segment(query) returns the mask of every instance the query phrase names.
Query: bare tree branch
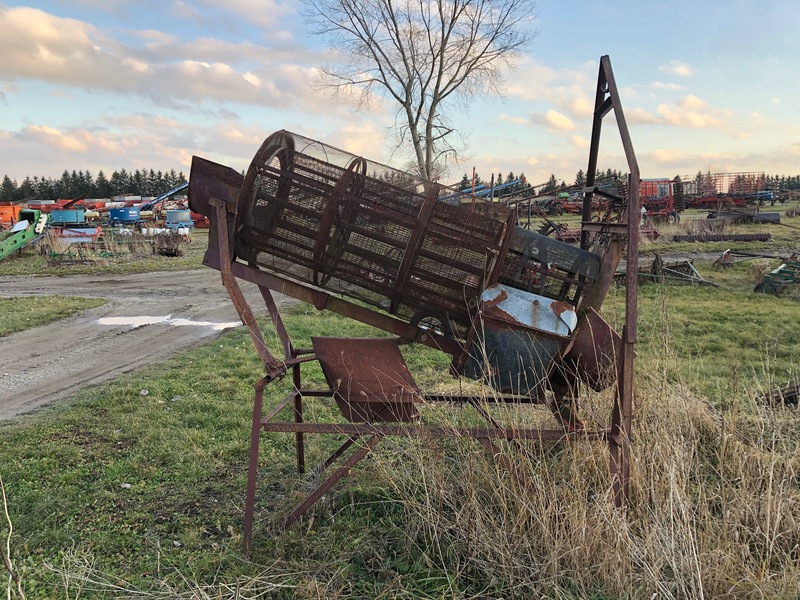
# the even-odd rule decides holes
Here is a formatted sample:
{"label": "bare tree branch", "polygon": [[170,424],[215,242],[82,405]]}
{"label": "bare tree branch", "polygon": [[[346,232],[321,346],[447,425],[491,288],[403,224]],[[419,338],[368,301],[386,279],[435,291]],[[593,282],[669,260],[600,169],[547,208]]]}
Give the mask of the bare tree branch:
{"label": "bare tree branch", "polygon": [[409,142],[422,178],[431,179],[449,158],[457,158],[459,153],[456,146],[460,133],[446,123],[447,114],[454,109],[453,99],[460,98],[465,104],[477,95],[502,93],[502,75],[531,43],[536,33],[533,29],[535,2],[530,0],[304,0],[304,12],[313,33],[323,36],[343,60],[339,63],[322,67],[315,83],[347,98],[359,107],[376,97],[386,98],[396,106],[395,131],[398,149]]}

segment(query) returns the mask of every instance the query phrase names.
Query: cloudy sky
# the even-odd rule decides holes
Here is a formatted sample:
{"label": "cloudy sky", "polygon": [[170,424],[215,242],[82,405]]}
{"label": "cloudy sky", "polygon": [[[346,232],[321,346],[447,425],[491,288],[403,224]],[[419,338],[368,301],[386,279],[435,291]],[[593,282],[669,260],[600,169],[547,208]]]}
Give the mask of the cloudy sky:
{"label": "cloudy sky", "polygon": [[[20,181],[27,176],[59,176],[64,169],[89,171],[144,168],[188,170],[193,153],[244,170],[263,139],[275,130],[288,129],[379,161],[401,166],[389,154],[386,134],[393,112],[385,106],[358,111],[308,87],[315,67],[330,61],[330,52],[306,31],[297,0],[51,0],[16,2],[0,0],[0,172]],[[456,120],[466,139],[468,160],[450,170],[451,181],[475,167],[486,178],[490,172],[524,172],[532,183],[545,182],[551,173],[571,184],[578,169],[586,169],[592,106],[600,55],[609,53],[643,177],[668,177],[698,172],[764,171],[770,174],[800,174],[800,4],[795,0],[538,0],[535,43],[507,79],[505,98],[479,98]],[[605,128],[600,166],[627,170],[612,122]]]}

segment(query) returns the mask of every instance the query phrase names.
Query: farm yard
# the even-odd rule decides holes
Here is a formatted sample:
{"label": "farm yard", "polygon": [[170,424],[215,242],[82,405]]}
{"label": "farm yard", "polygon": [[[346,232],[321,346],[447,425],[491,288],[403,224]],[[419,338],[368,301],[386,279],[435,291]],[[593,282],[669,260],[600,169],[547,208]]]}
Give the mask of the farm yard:
{"label": "farm yard", "polygon": [[[527,443],[513,454],[516,468],[529,474],[524,486],[471,439],[387,439],[292,526],[282,530],[279,520],[320,481],[317,473],[296,474],[292,434],[262,434],[252,549],[244,555],[243,522],[253,385],[264,373],[245,328],[205,329],[181,350],[168,341],[186,329],[155,322],[117,324],[116,335],[100,334],[96,342],[86,332],[112,308],[130,316],[168,314],[221,325],[237,319],[217,275],[200,264],[209,236],[197,231],[183,257],[141,256],[89,264],[53,265],[32,248],[0,264],[5,321],[35,311],[31,303],[54,292],[90,300],[59,299],[26,325],[1,323],[4,382],[26,377],[24,389],[32,397],[55,394],[53,384],[68,391],[48,407],[3,422],[0,457],[8,510],[10,559],[26,597],[351,597],[466,598],[489,597],[788,597],[800,587],[799,453],[796,358],[800,341],[800,295],[791,281],[773,295],[753,291],[800,246],[798,208],[791,202],[775,207],[781,222],[727,223],[723,232],[732,235],[769,234],[769,241],[673,241],[675,236],[693,233],[708,211],[687,208],[679,223],[658,223],[659,237],[640,241],[639,326],[629,502],[624,510],[615,510],[609,499],[608,452],[602,444]],[[380,336],[386,333],[296,301],[281,308],[296,347],[310,347],[312,336]],[[450,378],[446,354],[412,344],[401,349],[414,378],[426,392],[448,394],[476,384]],[[423,418],[455,432],[475,419],[468,410],[423,405]],[[625,287],[611,286],[602,314],[618,330],[624,325]],[[308,436],[306,452],[309,465],[323,460],[342,440]],[[657,256],[663,266],[687,260],[701,277],[673,278],[652,268]],[[306,418],[335,423],[341,418],[332,402],[311,401]],[[538,418],[536,408],[502,406],[496,419],[521,423]],[[288,377],[266,389],[265,406],[271,408],[292,389]],[[282,347],[263,307],[256,312],[273,354]],[[165,351],[134,360],[126,340],[142,336],[137,345]],[[312,362],[303,375],[311,386],[326,386],[322,370]],[[84,327],[82,351],[63,349],[76,326]],[[20,365],[15,344],[33,339],[39,344]],[[586,400],[607,408],[610,393],[586,390]],[[569,228],[580,225],[580,217],[566,214],[557,219]],[[112,375],[97,382],[83,373],[93,368]],[[255,289],[247,289],[248,300],[257,307]]]}
{"label": "farm yard", "polygon": [[800,152],[793,73],[800,69],[796,1],[618,3],[487,0],[440,2],[168,2],[117,2],[16,2],[0,4],[0,105],[0,591],[7,600],[508,599],[610,600],[799,598],[800,582]]}

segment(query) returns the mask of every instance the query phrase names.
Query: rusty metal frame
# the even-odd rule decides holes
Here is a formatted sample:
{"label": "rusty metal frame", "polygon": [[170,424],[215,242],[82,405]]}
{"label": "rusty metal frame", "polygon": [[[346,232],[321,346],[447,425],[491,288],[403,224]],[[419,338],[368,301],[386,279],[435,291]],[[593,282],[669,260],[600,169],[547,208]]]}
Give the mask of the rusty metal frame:
{"label": "rusty metal frame", "polygon": [[[524,475],[513,467],[513,462],[495,442],[505,440],[519,448],[519,441],[608,441],[609,430],[588,431],[584,429],[563,427],[555,429],[506,427],[497,422],[485,408],[486,398],[460,395],[423,395],[425,402],[463,403],[472,405],[487,422],[488,427],[440,428],[422,424],[310,423],[303,420],[303,402],[305,398],[331,398],[333,390],[304,388],[301,378],[301,363],[317,360],[311,350],[298,349],[294,347],[270,290],[287,290],[281,284],[302,286],[310,295],[322,294],[324,302],[317,298],[318,304],[327,308],[328,294],[307,285],[276,278],[252,265],[246,265],[231,260],[232,243],[228,235],[233,216],[225,201],[211,198],[210,204],[215,207],[215,215],[211,220],[210,243],[204,261],[207,265],[218,266],[231,298],[256,347],[267,374],[255,384],[245,509],[244,532],[245,550],[249,552],[252,539],[260,438],[261,432],[295,433],[296,466],[298,473],[305,473],[305,434],[333,434],[349,436],[347,440],[317,468],[321,471],[342,463],[284,518],[282,525],[288,527],[301,516],[328,490],[343,477],[386,436],[447,438],[457,436],[475,439],[525,485],[529,485]],[[253,312],[236,283],[236,278],[256,283],[264,299],[274,328],[283,347],[284,359],[277,359],[267,348]],[[293,390],[265,415],[264,392],[268,384],[290,372],[292,376]],[[544,399],[498,393],[491,401],[510,403],[541,403]],[[363,308],[346,302],[342,305],[334,304],[343,314],[361,320],[362,313],[350,314],[352,307]],[[364,437],[368,442],[341,461],[348,449]],[[439,343],[432,338],[425,340],[422,333],[414,336],[422,343],[441,349]],[[283,422],[275,419],[288,409],[293,417]],[[378,324],[395,326],[394,319],[387,321],[381,318]],[[452,351],[461,351],[456,343]]]}
{"label": "rusty metal frame", "polygon": [[[311,423],[303,421],[304,398],[333,397],[333,390],[305,389],[301,376],[301,363],[317,360],[312,350],[295,349],[271,293],[275,291],[392,333],[405,341],[423,344],[454,356],[454,362],[466,352],[461,343],[392,316],[349,301],[307,283],[234,260],[233,232],[236,226],[236,207],[244,177],[235,170],[194,157],[199,162],[198,175],[189,182],[193,209],[211,217],[209,244],[203,263],[222,272],[222,280],[253,341],[266,373],[255,385],[244,529],[245,550],[249,551],[252,535],[261,431],[295,433],[296,466],[299,473],[305,472],[305,434],[334,434],[347,436],[345,442],[319,465],[320,472],[335,466],[335,470],[284,518],[283,526],[292,524],[387,436],[444,438],[462,435],[476,440],[519,479],[526,480],[496,442],[504,440],[519,448],[520,441],[600,441],[609,443],[613,503],[622,507],[627,499],[630,474],[630,449],[634,374],[633,370],[637,307],[636,303],[637,279],[635,270],[629,269],[627,277],[626,312],[610,426],[589,432],[563,405],[540,397],[524,397],[499,394],[493,401],[541,403],[550,408],[561,427],[556,429],[504,427],[485,409],[486,397],[423,395],[426,402],[455,402],[471,404],[486,421],[488,427],[440,428],[417,423],[392,424],[378,423]],[[604,236],[606,249],[599,279],[577,309],[584,314],[599,308],[612,282],[614,270],[627,244],[627,264],[638,264],[639,214],[639,171],[608,56],[603,56],[600,63],[583,211],[582,248],[588,248],[592,234]],[[613,109],[630,171],[626,211],[620,218],[591,222],[593,194],[600,194],[595,183],[602,119]],[[237,284],[239,279],[257,284],[283,348],[283,359],[277,359],[268,349],[252,311]],[[293,390],[265,415],[263,401],[265,386],[291,372]],[[276,420],[288,408],[293,416],[288,420]],[[360,439],[366,442],[345,456]]]}
{"label": "rusty metal frame", "polygon": [[[611,267],[614,260],[618,264],[622,246],[627,245],[626,260],[628,265],[638,265],[639,246],[640,172],[625,118],[609,57],[601,56],[598,78],[582,217],[581,248],[588,248],[591,232],[605,233],[611,237],[601,272],[605,278],[612,277],[616,269]],[[634,348],[637,337],[637,291],[638,284],[637,269],[629,268],[626,277],[625,323],[622,334],[622,355],[618,365],[617,384],[608,439],[610,454],[610,466],[613,502],[616,507],[623,507],[627,501],[630,476],[630,448],[632,428],[634,374]],[[621,223],[591,223],[592,199],[597,190],[595,186],[599,146],[603,118],[613,109],[629,169],[628,192],[626,210]],[[584,304],[583,309],[598,308],[611,282],[603,280],[595,288],[593,298]]]}

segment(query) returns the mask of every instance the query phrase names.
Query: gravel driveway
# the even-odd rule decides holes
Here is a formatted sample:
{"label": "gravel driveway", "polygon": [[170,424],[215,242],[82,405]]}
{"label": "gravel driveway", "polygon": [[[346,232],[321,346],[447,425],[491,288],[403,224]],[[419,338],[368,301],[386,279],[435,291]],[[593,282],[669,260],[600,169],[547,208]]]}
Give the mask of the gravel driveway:
{"label": "gravel driveway", "polygon": [[[7,419],[29,412],[73,394],[85,386],[113,379],[122,374],[156,363],[193,346],[213,339],[227,328],[242,326],[217,272],[208,268],[176,272],[159,272],[129,275],[84,275],[65,277],[0,277],[0,295],[8,297],[58,295],[106,298],[108,302],[104,305],[43,326],[23,331],[0,339],[0,419]],[[241,281],[242,288],[257,316],[266,315],[267,311],[256,286]],[[276,303],[286,302],[290,299],[276,295]]]}

